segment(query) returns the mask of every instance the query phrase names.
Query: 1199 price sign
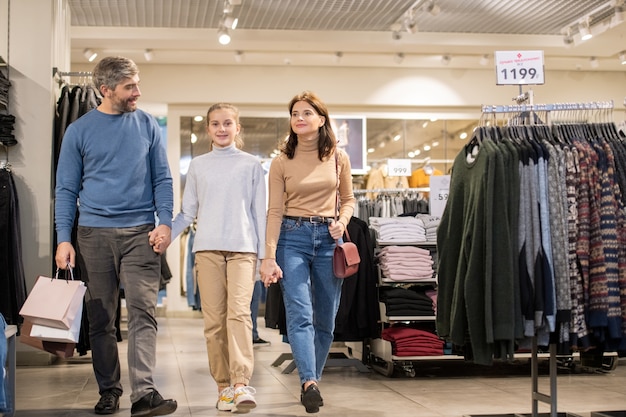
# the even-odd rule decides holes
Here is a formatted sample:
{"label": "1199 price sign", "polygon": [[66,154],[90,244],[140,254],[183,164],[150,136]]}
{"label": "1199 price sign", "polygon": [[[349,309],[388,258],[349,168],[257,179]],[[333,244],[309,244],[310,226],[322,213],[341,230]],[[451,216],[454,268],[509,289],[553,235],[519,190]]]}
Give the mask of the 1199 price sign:
{"label": "1199 price sign", "polygon": [[544,84],[544,66],[543,51],[496,51],[494,55],[495,59],[498,85]]}

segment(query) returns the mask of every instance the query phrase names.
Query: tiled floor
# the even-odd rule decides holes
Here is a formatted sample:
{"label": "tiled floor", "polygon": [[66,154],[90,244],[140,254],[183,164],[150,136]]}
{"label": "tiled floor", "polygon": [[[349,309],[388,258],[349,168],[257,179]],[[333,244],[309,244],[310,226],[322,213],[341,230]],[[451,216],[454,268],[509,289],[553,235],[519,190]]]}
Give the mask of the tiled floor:
{"label": "tiled floor", "polygon": [[[389,378],[375,372],[363,373],[353,367],[327,367],[320,385],[325,404],[320,410],[319,416],[399,417],[410,416],[422,417],[532,414],[530,368],[527,359],[516,365],[485,367],[471,366],[459,360],[419,362],[415,377],[399,375]],[[179,403],[175,416],[224,416],[230,413],[215,410],[216,386],[209,374],[202,331],[202,321],[198,318],[161,318],[159,319],[158,366],[155,376],[160,392],[166,397],[174,397]],[[67,417],[93,416],[93,407],[99,398],[88,355],[58,362],[49,366],[18,366],[16,417]],[[557,390],[558,414],[588,417],[595,411],[626,411],[626,362],[616,368],[609,372],[563,369],[559,371]],[[278,357],[289,350],[275,330],[265,329],[260,322],[261,337],[272,341],[272,345],[255,349],[256,366],[251,385],[257,389],[258,406],[250,415],[294,417],[307,415],[299,401],[299,384],[297,371],[287,374],[281,373],[291,361],[284,362],[279,366],[272,366]],[[542,375],[539,379],[541,392],[550,393],[546,364],[540,367]],[[126,392],[121,399],[121,409],[117,415],[130,416],[130,401]],[[124,386],[128,389],[125,361],[126,342],[119,344],[122,352]],[[539,414],[549,415],[549,405],[539,404]]]}

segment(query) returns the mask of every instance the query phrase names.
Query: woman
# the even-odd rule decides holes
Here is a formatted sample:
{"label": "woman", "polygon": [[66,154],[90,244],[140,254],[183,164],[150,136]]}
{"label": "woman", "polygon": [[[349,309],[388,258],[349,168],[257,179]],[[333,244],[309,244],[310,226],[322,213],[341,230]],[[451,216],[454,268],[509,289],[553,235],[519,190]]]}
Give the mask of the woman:
{"label": "woman", "polygon": [[[265,285],[280,282],[285,306],[288,338],[302,385],[301,402],[309,413],[315,413],[323,403],[318,385],[333,339],[335,318],[340,302],[342,281],[333,275],[332,260],[335,241],[341,239],[354,210],[355,200],[353,193],[350,162],[346,153],[338,149],[326,105],[312,92],[305,91],[290,100],[290,134],[279,155],[272,162],[269,173],[269,200],[265,255],[261,267],[261,276]],[[337,189],[339,193],[340,212],[336,213]]]}
{"label": "woman", "polygon": [[211,151],[192,160],[187,176],[181,211],[173,220],[172,235],[173,239],[196,219],[197,225],[193,248],[196,272],[205,328],[204,333],[207,347],[210,371],[218,386],[218,400],[216,406],[219,410],[245,413],[256,406],[254,388],[248,386],[253,370],[254,362],[250,305],[253,293],[257,260],[263,257],[265,236],[266,198],[264,171],[260,162],[257,158],[239,149],[244,145],[240,137],[239,110],[226,102],[212,105],[207,114],[207,133],[211,140]]}

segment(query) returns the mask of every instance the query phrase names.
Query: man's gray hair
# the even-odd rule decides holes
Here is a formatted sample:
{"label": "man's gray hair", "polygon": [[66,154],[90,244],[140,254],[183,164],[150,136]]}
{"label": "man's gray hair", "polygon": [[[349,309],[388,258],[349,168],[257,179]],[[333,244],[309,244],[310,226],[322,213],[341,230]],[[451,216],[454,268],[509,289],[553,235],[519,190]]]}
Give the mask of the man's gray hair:
{"label": "man's gray hair", "polygon": [[104,85],[113,90],[121,82],[126,79],[134,77],[139,71],[137,66],[131,59],[117,56],[119,57],[105,57],[96,65],[93,71],[92,77],[94,85],[97,91],[100,92],[100,87]]}

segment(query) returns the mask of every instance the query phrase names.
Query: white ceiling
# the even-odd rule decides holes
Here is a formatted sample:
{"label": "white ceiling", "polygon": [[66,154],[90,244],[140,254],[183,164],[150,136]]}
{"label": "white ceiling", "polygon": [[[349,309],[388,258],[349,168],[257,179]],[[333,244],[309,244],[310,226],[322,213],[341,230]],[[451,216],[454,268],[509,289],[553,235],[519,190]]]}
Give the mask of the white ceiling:
{"label": "white ceiling", "polygon": [[[380,67],[401,65],[406,67],[427,68],[442,66],[441,56],[450,55],[449,68],[481,68],[479,61],[484,54],[490,58],[487,64],[493,66],[493,52],[500,50],[544,50],[546,70],[573,70],[622,71],[626,68],[618,63],[618,54],[626,48],[626,23],[611,22],[615,6],[625,7],[622,0],[434,0],[441,11],[435,16],[427,11],[430,0],[241,0],[121,0],[70,0],[72,63],[85,63],[84,50],[89,48],[103,55],[122,54],[145,65],[144,49],[152,49],[154,64],[269,65],[330,65]],[[231,31],[232,41],[226,46],[218,44],[217,33],[225,4],[234,3],[232,15],[239,18],[238,29]],[[564,28],[574,25],[588,15],[594,32],[603,31],[588,42],[580,43],[577,28],[572,33],[576,42],[567,48],[563,41]],[[392,40],[392,30],[401,23],[408,10],[412,10],[419,31],[410,33],[400,28],[401,39]],[[597,57],[600,65],[595,69],[590,66],[591,56]],[[405,55],[400,65],[393,56],[399,52]],[[241,63],[234,60],[237,50],[242,53]],[[343,54],[337,63],[336,52]]]}
{"label": "white ceiling", "polygon": [[[142,66],[156,64],[202,65],[319,66],[435,68],[444,66],[440,57],[448,54],[451,58],[447,68],[494,68],[493,53],[502,50],[543,50],[547,70],[626,71],[626,66],[618,64],[618,56],[626,47],[626,23],[615,24],[615,6],[625,7],[623,0],[434,0],[441,11],[434,16],[427,9],[432,0],[129,0],[69,0],[71,15],[71,60],[73,64],[87,64],[84,51],[88,48],[104,55],[121,55],[129,57]],[[368,146],[377,149],[370,159],[406,158],[407,151],[417,149],[426,143],[439,142],[472,128],[468,121],[378,120],[367,118]],[[267,155],[275,146],[279,134],[263,120],[249,119],[244,122],[246,144],[260,155]],[[218,43],[217,34],[225,4],[236,3],[231,15],[239,18],[238,28],[231,32],[231,43],[225,46]],[[574,44],[566,46],[563,41],[564,28],[573,27],[588,15],[597,36],[581,43],[577,29],[573,29]],[[433,158],[452,159],[464,141],[448,142],[446,150],[431,151]],[[403,18],[412,12],[419,31],[411,34],[402,27]],[[398,133],[412,140],[394,143],[390,138]],[[152,50],[153,59],[148,63],[143,55],[146,49]],[[598,58],[599,66],[593,69],[589,63],[592,56]],[[394,59],[399,52],[405,56],[401,63]],[[393,39],[393,30],[399,30],[400,39]],[[486,65],[479,62],[484,55],[489,56]],[[235,60],[237,53],[241,53],[241,60]],[[191,134],[191,124],[185,132]]]}

